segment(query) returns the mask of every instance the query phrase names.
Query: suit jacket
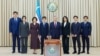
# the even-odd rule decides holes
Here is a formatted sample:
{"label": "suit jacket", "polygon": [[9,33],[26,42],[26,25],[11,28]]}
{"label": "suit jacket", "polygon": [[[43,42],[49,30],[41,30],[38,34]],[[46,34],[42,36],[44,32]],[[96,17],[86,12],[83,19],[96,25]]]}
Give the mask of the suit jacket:
{"label": "suit jacket", "polygon": [[16,21],[14,18],[11,18],[9,21],[9,32],[13,33],[11,34],[15,34],[19,35],[19,25],[21,21],[21,18],[18,17]]}
{"label": "suit jacket", "polygon": [[85,36],[91,35],[91,31],[92,27],[90,22],[85,22],[87,23],[82,22],[81,25],[81,33],[84,37]]}
{"label": "suit jacket", "polygon": [[76,33],[77,37],[80,35],[81,26],[79,22],[75,23],[74,21],[71,26],[71,34],[74,34],[75,35]]}
{"label": "suit jacket", "polygon": [[22,22],[20,22],[19,29],[19,35],[22,37],[28,37],[29,31],[29,23],[27,22],[25,22],[25,24]]}
{"label": "suit jacket", "polygon": [[62,35],[70,35],[70,23],[68,23],[70,22],[66,23],[65,27],[63,22],[62,24]]}
{"label": "suit jacket", "polygon": [[61,26],[60,22],[57,22],[56,28],[54,25],[54,22],[51,22],[50,25],[50,34],[51,36],[56,38],[59,37],[60,37],[61,33]]}
{"label": "suit jacket", "polygon": [[48,23],[45,23],[44,26],[42,22],[41,24],[40,22],[39,33],[42,37],[46,37],[47,36],[49,31],[49,27]]}

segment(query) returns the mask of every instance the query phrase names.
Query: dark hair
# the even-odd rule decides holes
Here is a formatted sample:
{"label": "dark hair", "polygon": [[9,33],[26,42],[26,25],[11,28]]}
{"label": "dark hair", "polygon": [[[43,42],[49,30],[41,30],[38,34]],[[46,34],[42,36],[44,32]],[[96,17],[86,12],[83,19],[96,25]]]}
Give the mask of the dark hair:
{"label": "dark hair", "polygon": [[26,16],[22,16],[22,20],[24,17],[26,20]]}
{"label": "dark hair", "polygon": [[46,16],[43,16],[42,19],[46,19]]}
{"label": "dark hair", "polygon": [[13,11],[13,14],[18,14],[18,12],[17,11]]}
{"label": "dark hair", "polygon": [[88,20],[88,16],[84,16],[83,19],[87,18]]}
{"label": "dark hair", "polygon": [[78,18],[78,16],[74,16],[73,18],[76,18],[74,17]]}
{"label": "dark hair", "polygon": [[62,19],[63,24],[64,22],[64,18],[66,18],[68,23],[69,21],[67,16],[64,16]]}
{"label": "dark hair", "polygon": [[37,22],[37,17],[33,17],[32,20],[32,22],[35,18]]}

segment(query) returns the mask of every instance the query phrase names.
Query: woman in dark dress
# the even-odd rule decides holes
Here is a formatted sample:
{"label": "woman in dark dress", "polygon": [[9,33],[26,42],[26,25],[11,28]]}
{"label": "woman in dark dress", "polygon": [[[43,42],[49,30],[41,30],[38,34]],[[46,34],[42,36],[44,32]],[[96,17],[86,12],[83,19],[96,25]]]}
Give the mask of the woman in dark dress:
{"label": "woman in dark dress", "polygon": [[39,34],[39,24],[37,22],[37,18],[35,17],[32,18],[32,23],[30,24],[30,28],[31,40],[31,49],[34,49],[33,54],[37,54],[36,52],[37,48],[38,50],[40,46],[38,34]]}
{"label": "woman in dark dress", "polygon": [[62,22],[63,20],[62,25],[62,33],[63,37],[62,38],[63,50],[64,54],[69,54],[69,43],[70,31],[70,24],[68,20],[68,17],[66,16],[64,16]]}

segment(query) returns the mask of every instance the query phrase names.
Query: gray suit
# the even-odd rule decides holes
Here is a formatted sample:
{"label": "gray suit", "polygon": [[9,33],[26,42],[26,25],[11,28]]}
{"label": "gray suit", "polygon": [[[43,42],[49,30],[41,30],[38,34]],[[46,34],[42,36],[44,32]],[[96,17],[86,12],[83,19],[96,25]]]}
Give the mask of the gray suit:
{"label": "gray suit", "polygon": [[27,44],[29,31],[29,23],[27,22],[25,22],[25,25],[22,21],[19,26],[19,34],[21,37],[21,47],[22,45],[21,52],[23,53],[27,53]]}

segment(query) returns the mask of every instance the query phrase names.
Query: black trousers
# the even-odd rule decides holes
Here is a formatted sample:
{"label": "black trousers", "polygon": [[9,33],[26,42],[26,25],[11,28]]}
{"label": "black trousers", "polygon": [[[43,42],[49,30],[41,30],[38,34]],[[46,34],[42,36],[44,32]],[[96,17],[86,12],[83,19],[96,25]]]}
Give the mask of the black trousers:
{"label": "black trousers", "polygon": [[63,47],[63,51],[64,53],[68,53],[69,51],[69,37],[66,36],[68,35],[63,35],[62,40]]}
{"label": "black trousers", "polygon": [[41,39],[41,54],[43,54],[44,50],[44,40],[48,38],[42,36]]}
{"label": "black trousers", "polygon": [[73,42],[73,46],[74,52],[77,52],[76,47],[76,42],[78,46],[78,52],[80,52],[81,48],[80,37],[74,37],[72,38]]}
{"label": "black trousers", "polygon": [[15,34],[12,35],[12,36],[13,48],[12,46],[13,52],[15,52],[16,42],[17,40],[18,52],[20,52],[20,40],[19,35]]}
{"label": "black trousers", "polygon": [[28,37],[21,37],[21,53],[27,53],[27,47]]}
{"label": "black trousers", "polygon": [[88,36],[86,37],[87,36],[82,36],[82,41],[83,47],[83,51],[85,51],[85,47],[87,44],[87,52],[89,52],[90,45],[89,41],[89,37]]}

